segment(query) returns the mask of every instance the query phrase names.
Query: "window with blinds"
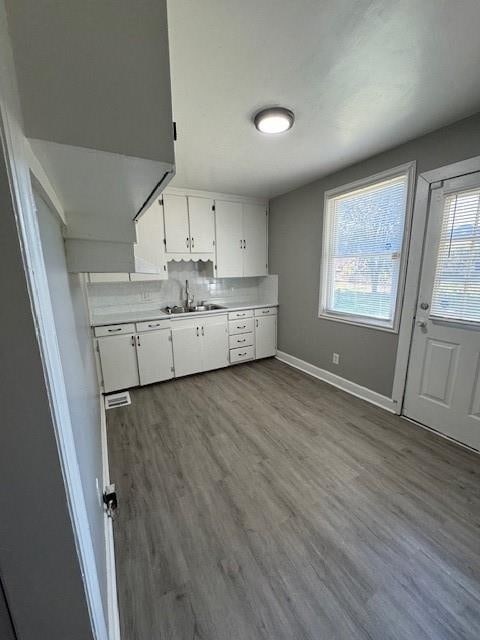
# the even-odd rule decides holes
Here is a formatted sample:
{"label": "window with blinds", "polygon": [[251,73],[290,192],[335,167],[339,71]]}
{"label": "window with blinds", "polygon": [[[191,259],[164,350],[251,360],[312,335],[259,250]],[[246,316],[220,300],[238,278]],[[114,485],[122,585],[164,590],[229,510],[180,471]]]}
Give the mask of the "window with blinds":
{"label": "window with blinds", "polygon": [[480,323],[480,188],[447,195],[444,201],[443,218],[434,280],[431,315],[435,317],[466,322]]}
{"label": "window with blinds", "polygon": [[408,166],[398,173],[372,181],[350,190],[326,194],[326,204],[322,261],[321,316],[362,324],[367,324],[394,330],[396,323],[397,303],[401,271],[409,187],[413,166]]}

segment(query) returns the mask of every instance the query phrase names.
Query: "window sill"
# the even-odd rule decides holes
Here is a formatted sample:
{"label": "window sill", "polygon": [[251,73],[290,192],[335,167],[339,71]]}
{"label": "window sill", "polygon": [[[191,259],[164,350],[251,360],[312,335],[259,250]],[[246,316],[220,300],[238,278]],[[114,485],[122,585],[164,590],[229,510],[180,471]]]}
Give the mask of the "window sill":
{"label": "window sill", "polygon": [[398,326],[398,321],[395,322],[394,326],[390,326],[381,322],[382,321],[377,322],[370,320],[362,320],[359,316],[337,315],[330,313],[320,312],[318,316],[319,319],[333,321],[342,323],[385,332],[394,334],[398,334],[399,329]]}

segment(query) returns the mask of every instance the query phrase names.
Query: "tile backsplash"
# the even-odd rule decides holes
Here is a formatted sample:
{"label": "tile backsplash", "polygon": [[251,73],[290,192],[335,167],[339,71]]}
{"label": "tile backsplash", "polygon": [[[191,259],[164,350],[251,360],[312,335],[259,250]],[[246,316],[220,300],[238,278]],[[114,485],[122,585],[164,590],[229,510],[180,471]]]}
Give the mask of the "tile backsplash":
{"label": "tile backsplash", "polygon": [[224,302],[253,304],[262,303],[276,303],[278,298],[278,279],[276,275],[245,278],[214,278],[212,274],[212,262],[168,262],[168,280],[115,283],[96,283],[88,284],[88,296],[91,315],[97,316],[106,313],[156,309],[181,303],[185,296],[185,281],[188,280],[190,289],[195,298],[195,303],[203,300],[220,303]]}

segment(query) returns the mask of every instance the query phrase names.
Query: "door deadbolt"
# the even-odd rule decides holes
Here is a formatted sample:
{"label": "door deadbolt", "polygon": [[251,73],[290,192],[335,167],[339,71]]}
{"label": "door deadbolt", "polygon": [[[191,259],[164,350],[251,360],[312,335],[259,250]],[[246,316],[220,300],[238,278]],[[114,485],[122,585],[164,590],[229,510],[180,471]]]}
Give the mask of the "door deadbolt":
{"label": "door deadbolt", "polygon": [[427,302],[423,302],[420,304],[420,308],[423,310],[427,310],[429,308],[429,304]]}

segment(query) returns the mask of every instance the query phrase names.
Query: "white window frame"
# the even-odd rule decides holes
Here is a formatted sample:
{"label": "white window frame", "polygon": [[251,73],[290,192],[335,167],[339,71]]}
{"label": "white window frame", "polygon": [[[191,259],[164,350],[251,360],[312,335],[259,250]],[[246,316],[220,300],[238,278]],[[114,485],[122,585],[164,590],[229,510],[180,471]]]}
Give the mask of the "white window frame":
{"label": "white window frame", "polygon": [[[411,227],[415,181],[416,162],[412,161],[385,171],[327,191],[324,196],[322,250],[320,273],[320,285],[318,318],[325,319],[394,333],[398,333],[405,282],[406,268]],[[328,268],[330,244],[329,240],[332,226],[332,207],[333,199],[358,189],[367,188],[380,182],[396,178],[405,174],[407,178],[407,185],[406,206],[403,237],[402,241],[398,283],[394,314],[391,321],[385,321],[365,316],[332,311],[327,309],[328,278]]]}

